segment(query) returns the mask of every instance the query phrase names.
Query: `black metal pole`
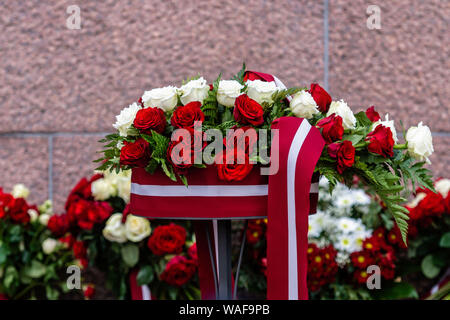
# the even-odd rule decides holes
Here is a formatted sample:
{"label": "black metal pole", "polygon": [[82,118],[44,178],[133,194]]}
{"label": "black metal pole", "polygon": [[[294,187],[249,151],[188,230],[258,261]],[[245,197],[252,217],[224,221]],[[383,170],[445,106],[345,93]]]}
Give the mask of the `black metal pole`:
{"label": "black metal pole", "polygon": [[217,224],[218,224],[217,230],[218,236],[218,261],[219,269],[218,267],[219,289],[218,300],[232,300],[232,272],[231,249],[231,220],[218,220]]}

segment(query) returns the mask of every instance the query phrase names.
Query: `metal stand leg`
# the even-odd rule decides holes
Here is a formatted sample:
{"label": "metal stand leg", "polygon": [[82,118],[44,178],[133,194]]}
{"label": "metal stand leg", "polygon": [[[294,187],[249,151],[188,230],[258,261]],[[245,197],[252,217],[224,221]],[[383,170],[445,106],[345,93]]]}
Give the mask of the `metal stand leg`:
{"label": "metal stand leg", "polygon": [[231,249],[231,220],[218,220],[218,251],[217,258],[218,256],[219,274],[219,285],[218,300],[232,300],[232,272]]}

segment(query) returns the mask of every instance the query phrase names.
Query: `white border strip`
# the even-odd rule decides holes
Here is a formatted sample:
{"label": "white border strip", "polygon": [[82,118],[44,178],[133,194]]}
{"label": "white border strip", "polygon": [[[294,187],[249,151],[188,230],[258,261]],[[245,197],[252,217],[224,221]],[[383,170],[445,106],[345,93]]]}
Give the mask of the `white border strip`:
{"label": "white border strip", "polygon": [[151,294],[150,289],[147,285],[143,285],[141,286],[142,294],[142,300],[151,300]]}
{"label": "white border strip", "polygon": [[298,277],[297,254],[296,214],[295,189],[296,166],[300,150],[310,130],[311,126],[305,118],[297,130],[289,150],[287,165],[287,187],[288,209],[288,294],[289,300],[298,300]]}
{"label": "white border strip", "polygon": [[268,196],[268,185],[189,185],[188,187],[184,186],[162,185],[143,185],[135,183],[131,183],[131,193],[137,195],[145,196],[168,197],[235,197],[258,196]]}

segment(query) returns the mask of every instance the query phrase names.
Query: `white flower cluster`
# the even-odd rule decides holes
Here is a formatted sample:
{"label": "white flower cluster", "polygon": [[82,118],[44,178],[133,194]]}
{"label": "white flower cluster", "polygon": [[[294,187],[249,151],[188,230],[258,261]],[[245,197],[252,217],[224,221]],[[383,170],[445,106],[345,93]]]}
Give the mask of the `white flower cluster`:
{"label": "white flower cluster", "polygon": [[117,196],[123,199],[125,203],[129,203],[130,198],[131,180],[131,170],[123,170],[118,173],[106,171],[104,173],[103,171],[104,177],[93,182],[91,187],[93,196],[97,200],[102,201],[106,200],[111,197]]}
{"label": "white flower cluster", "polygon": [[324,208],[327,211],[319,211],[315,214],[309,217],[309,230],[308,235],[309,241],[315,243],[321,247],[331,244],[338,252],[337,261],[340,266],[343,266],[349,262],[349,257],[352,252],[361,250],[363,240],[371,235],[372,230],[366,227],[360,219],[352,217],[355,212],[364,213],[371,201],[370,197],[362,189],[350,189],[342,184],[338,184],[331,195],[327,192],[328,181],[323,177],[319,183],[319,206]]}
{"label": "white flower cluster", "polygon": [[126,219],[125,223],[122,223],[122,213],[115,213],[109,217],[103,230],[103,236],[108,240],[114,242],[123,243],[128,240],[134,242],[139,242],[141,241],[150,235],[151,231],[150,223],[148,219],[136,216],[129,214]]}

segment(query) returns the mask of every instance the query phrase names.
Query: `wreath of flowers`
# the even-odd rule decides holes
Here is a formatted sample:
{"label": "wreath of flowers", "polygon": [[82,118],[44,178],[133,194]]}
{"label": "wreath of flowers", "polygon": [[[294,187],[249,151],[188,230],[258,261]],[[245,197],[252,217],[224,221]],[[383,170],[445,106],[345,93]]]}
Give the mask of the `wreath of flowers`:
{"label": "wreath of flowers", "polygon": [[[202,77],[190,78],[179,87],[169,86],[145,91],[139,100],[121,111],[113,125],[118,132],[108,135],[100,141],[106,144],[101,158],[95,161],[102,163],[98,170],[120,170],[141,167],[150,173],[160,168],[175,182],[178,178],[187,185],[187,178],[191,167],[205,167],[204,163],[172,162],[171,152],[176,145],[184,142],[179,139],[171,139],[174,129],[188,129],[195,137],[194,123],[202,122],[201,130],[216,129],[225,134],[227,129],[241,128],[245,131],[250,128],[270,130],[272,122],[276,119],[285,116],[301,117],[307,119],[311,125],[319,128],[327,144],[315,169],[330,181],[330,193],[339,181],[351,186],[354,175],[358,177],[377,195],[392,214],[405,241],[407,232],[408,210],[400,205],[406,201],[404,193],[413,190],[418,186],[434,190],[429,170],[423,167],[433,150],[431,130],[422,123],[403,132],[405,143],[400,143],[394,123],[388,116],[383,121],[373,106],[355,114],[344,100],[333,101],[330,95],[319,84],[311,84],[309,88],[296,87],[281,89],[273,82],[265,81],[255,73],[246,72],[245,65],[231,80],[222,80],[220,75],[211,85]],[[246,161],[242,164],[215,164],[220,179],[230,181],[243,180],[253,168],[246,146],[244,153]],[[255,161],[259,165],[267,165],[267,161],[258,156]],[[179,154],[183,158],[193,158],[193,154]]]}

